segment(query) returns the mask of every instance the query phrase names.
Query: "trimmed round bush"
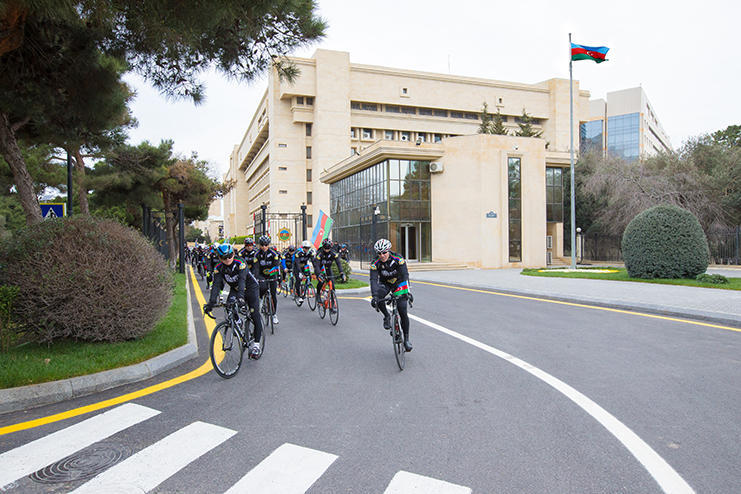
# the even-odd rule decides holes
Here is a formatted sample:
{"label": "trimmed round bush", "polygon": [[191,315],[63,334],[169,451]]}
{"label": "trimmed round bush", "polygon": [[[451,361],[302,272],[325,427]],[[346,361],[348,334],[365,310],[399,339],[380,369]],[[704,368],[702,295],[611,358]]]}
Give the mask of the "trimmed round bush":
{"label": "trimmed round bush", "polygon": [[693,278],[706,271],[709,263],[709,251],[706,237],[696,217],[687,210],[672,205],[660,205],[641,212],[627,226],[622,239],[622,252],[626,268],[630,277],[647,278]]}
{"label": "trimmed round bush", "polygon": [[116,342],[138,338],[149,332],[168,309],[173,292],[173,278],[165,260],[140,233],[115,221],[82,216],[49,220],[21,229],[10,242],[5,242],[0,253],[0,284],[18,286],[18,293],[13,308],[13,319],[34,342],[49,342],[62,338],[90,341]]}

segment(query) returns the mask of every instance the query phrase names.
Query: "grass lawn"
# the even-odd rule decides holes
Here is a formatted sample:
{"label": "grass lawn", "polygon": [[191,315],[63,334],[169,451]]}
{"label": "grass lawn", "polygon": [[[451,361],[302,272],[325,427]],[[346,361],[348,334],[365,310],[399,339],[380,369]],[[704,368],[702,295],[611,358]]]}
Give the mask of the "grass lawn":
{"label": "grass lawn", "polygon": [[[521,275],[534,276],[572,278],[598,279],[620,281],[629,281],[649,283],[690,286],[736,290],[741,290],[741,278],[728,278],[729,283],[723,284],[702,283],[692,279],[653,279],[633,278],[629,277],[625,268],[609,267],[597,267],[593,268],[579,268],[579,272],[560,272],[557,270],[523,269]],[[596,269],[607,270],[618,270],[614,273],[609,273],[589,272]]]}
{"label": "grass lawn", "polygon": [[95,373],[140,362],[187,343],[187,303],[185,274],[175,273],[175,291],[169,311],[150,333],[138,340],[119,343],[90,343],[71,341],[54,342],[51,346],[34,344],[29,344],[14,348],[7,353],[0,353],[0,389],[40,383]]}

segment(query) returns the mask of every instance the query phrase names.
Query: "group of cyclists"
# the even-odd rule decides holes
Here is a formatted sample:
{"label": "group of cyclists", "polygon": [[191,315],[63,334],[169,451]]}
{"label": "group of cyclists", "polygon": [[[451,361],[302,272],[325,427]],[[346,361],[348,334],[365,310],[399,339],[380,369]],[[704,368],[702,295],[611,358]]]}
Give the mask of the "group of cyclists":
{"label": "group of cyclists", "polygon": [[[237,252],[230,243],[222,243],[207,247],[198,246],[188,250],[188,258],[202,275],[204,270],[207,283],[211,290],[209,299],[202,309],[208,315],[217,303],[220,292],[228,285],[230,289],[228,299],[235,299],[242,306],[254,325],[254,337],[248,348],[250,358],[257,359],[263,354],[260,345],[264,324],[260,315],[260,298],[269,294],[273,304],[272,324],[278,324],[277,309],[277,286],[283,280],[300,304],[306,295],[304,288],[306,277],[310,277],[312,269],[317,279],[316,295],[317,303],[321,302],[321,290],[328,279],[337,277],[347,281],[339,259],[346,258],[347,248],[327,239],[323,241],[318,251],[314,252],[311,241],[303,241],[300,249],[290,246],[282,252],[272,246],[270,236],[264,235],[258,238],[256,250],[254,240],[248,237],[244,242],[244,247]],[[404,346],[407,353],[413,349],[409,337],[408,296],[409,278],[406,262],[401,256],[391,251],[392,245],[388,239],[379,239],[374,246],[376,257],[370,266],[371,305],[383,314],[383,328],[391,330],[391,319],[384,303],[379,302],[390,293],[398,296],[397,305],[404,337]]]}

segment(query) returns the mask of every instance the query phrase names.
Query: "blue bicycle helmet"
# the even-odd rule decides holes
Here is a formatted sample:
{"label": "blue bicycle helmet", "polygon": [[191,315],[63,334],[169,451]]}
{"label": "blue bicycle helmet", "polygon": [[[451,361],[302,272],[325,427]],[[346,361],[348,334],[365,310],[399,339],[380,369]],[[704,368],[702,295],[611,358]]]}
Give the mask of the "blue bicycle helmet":
{"label": "blue bicycle helmet", "polygon": [[218,256],[222,258],[226,258],[230,256],[234,253],[233,249],[231,245],[227,243],[224,243],[219,245],[216,249]]}

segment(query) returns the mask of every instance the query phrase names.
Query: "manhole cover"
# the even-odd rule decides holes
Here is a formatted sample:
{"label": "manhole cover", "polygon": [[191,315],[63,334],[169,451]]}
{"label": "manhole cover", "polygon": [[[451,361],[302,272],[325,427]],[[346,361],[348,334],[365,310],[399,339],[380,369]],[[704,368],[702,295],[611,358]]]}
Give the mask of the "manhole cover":
{"label": "manhole cover", "polygon": [[89,479],[99,474],[119,462],[124,458],[131,455],[131,450],[125,446],[119,444],[99,443],[50,465],[28,476],[34,481],[46,484],[52,484],[70,482]]}

